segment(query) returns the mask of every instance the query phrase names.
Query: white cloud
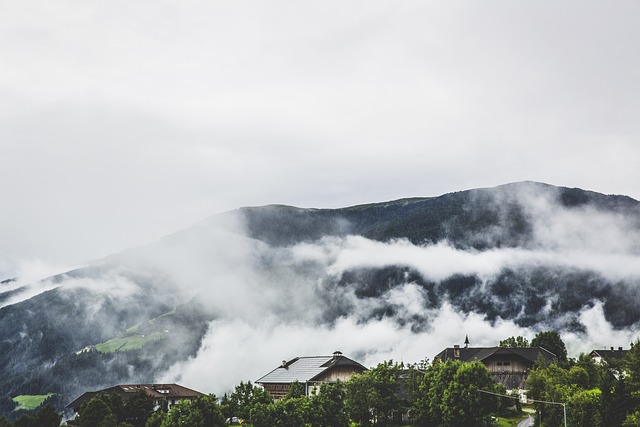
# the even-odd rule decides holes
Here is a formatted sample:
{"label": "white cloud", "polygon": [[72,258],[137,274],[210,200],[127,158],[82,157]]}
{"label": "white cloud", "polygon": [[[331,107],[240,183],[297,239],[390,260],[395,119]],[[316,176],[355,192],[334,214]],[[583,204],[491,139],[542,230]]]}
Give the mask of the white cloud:
{"label": "white cloud", "polygon": [[[22,262],[41,258],[43,265],[72,265],[155,240],[210,215],[241,206],[281,203],[312,207],[336,207],[416,196],[426,196],[529,179],[640,198],[639,140],[640,59],[630,54],[638,38],[637,1],[495,2],[373,1],[306,3],[278,0],[274,3],[185,1],[177,2],[88,2],[27,0],[0,4],[0,197],[0,280],[18,275],[21,281],[7,286],[34,283],[12,302],[56,286],[38,279],[62,270]],[[414,269],[431,281],[459,274],[489,277],[506,267],[549,265],[594,270],[610,280],[639,280],[638,230],[619,218],[585,210],[560,210],[543,198],[522,196],[535,219],[535,240],[528,248],[463,251],[445,243],[420,247],[404,241],[381,243],[353,236],[277,249],[211,228],[158,243],[147,251],[129,252],[115,261],[158,281],[158,287],[180,285],[187,297],[198,294],[223,317],[212,324],[199,357],[178,367],[194,385],[219,384],[220,390],[239,381],[235,363],[254,379],[288,356],[337,350],[359,355],[367,365],[392,357],[412,362],[462,340],[466,330],[475,345],[491,345],[504,336],[531,334],[509,322],[488,323],[479,315],[457,313],[446,303],[440,312],[425,312],[431,328],[418,334],[390,318],[357,323],[376,303],[356,300],[350,291],[336,296],[353,312],[330,325],[320,324],[324,308],[308,305],[325,284],[349,269],[401,265]],[[424,293],[407,283],[383,296],[401,318],[419,314]],[[580,315],[593,341],[580,335],[567,336],[573,348],[611,336],[624,341],[630,332],[595,328],[601,319],[598,305]],[[78,281],[74,284],[127,295],[128,278],[111,276],[104,281]],[[266,258],[283,268],[273,272],[260,263]]]}
{"label": "white cloud", "polygon": [[245,205],[280,203],[319,207],[335,207],[414,196],[429,196],[457,190],[529,179],[640,197],[635,187],[638,127],[633,112],[637,111],[640,60],[627,53],[638,32],[634,2],[563,2],[510,3],[496,0],[490,8],[470,2],[443,5],[438,2],[333,2],[318,4],[279,1],[274,4],[187,2],[91,3],[29,1],[4,3],[0,15],[0,52],[5,65],[0,72],[0,157],[5,161],[0,169],[0,206],[6,219],[1,225],[0,256],[10,267],[22,259],[35,257],[53,262],[76,263],[150,241],[217,212]]}
{"label": "white cloud", "polygon": [[[528,327],[517,325],[515,319],[507,320],[498,317],[491,321],[483,314],[464,311],[445,301],[435,309],[425,289],[412,282],[399,283],[375,298],[359,298],[347,283],[337,289],[334,285],[344,272],[369,268],[378,269],[390,266],[408,266],[430,280],[439,281],[456,274],[480,276],[487,280],[506,268],[525,269],[544,266],[565,268],[569,271],[595,271],[612,280],[624,276],[637,281],[640,272],[629,267],[621,273],[618,268],[637,259],[637,255],[627,253],[602,255],[597,247],[585,246],[582,252],[576,251],[574,245],[561,245],[542,239],[536,250],[518,249],[495,249],[482,252],[456,249],[445,243],[421,246],[400,240],[383,243],[354,236],[343,238],[329,238],[282,248],[263,246],[253,247],[250,258],[254,260],[236,265],[257,268],[263,273],[253,275],[254,281],[236,280],[230,289],[210,288],[209,298],[215,299],[219,292],[232,301],[260,294],[259,300],[249,300],[245,310],[224,311],[222,317],[212,322],[196,357],[176,365],[161,380],[178,381],[218,394],[229,391],[240,381],[254,381],[278,365],[281,360],[303,355],[329,354],[337,349],[369,366],[391,359],[412,363],[427,358],[432,359],[443,348],[462,343],[467,334],[473,346],[494,346],[502,339],[520,335],[531,340],[537,332],[560,327],[571,357],[606,345],[625,346],[639,332],[636,326],[617,330],[605,319],[602,302],[559,317],[552,305],[558,302],[558,295],[548,295],[547,306],[543,308],[551,320]],[[336,307],[323,307],[320,297],[326,291],[346,310],[337,318],[323,317]],[[568,332],[563,329],[576,320],[586,328],[584,332]],[[266,256],[271,267],[264,269],[253,262]],[[571,234],[561,233],[555,237],[559,240],[574,238]],[[562,210],[554,211],[562,217],[559,221],[569,221]],[[476,292],[487,292],[480,283]],[[612,230],[600,227],[600,231],[607,233]],[[227,237],[225,244],[233,246]]]}
{"label": "white cloud", "polygon": [[259,323],[253,323],[237,318],[212,322],[196,357],[174,366],[161,381],[177,381],[201,390],[220,394],[230,391],[241,381],[255,381],[279,365],[282,360],[289,360],[297,356],[328,355],[337,350],[369,367],[386,360],[402,361],[406,363],[414,363],[426,358],[430,360],[443,349],[463,342],[466,333],[475,345],[495,345],[495,337],[508,337],[514,335],[527,335],[531,332],[505,321],[494,325],[484,321],[480,315],[456,313],[448,304],[441,311],[431,313],[431,326],[428,332],[414,333],[409,325],[400,328],[392,319],[371,320],[366,322],[358,322],[350,317],[341,318],[333,325],[312,325],[301,323],[284,323],[268,318]]}
{"label": "white cloud", "polygon": [[588,353],[595,349],[605,349],[622,347],[627,350],[632,342],[638,339],[640,332],[640,326],[637,325],[631,328],[619,329],[613,328],[609,322],[605,318],[603,307],[601,303],[597,303],[591,308],[583,310],[580,314],[580,320],[587,330],[583,333],[574,333],[566,332],[562,334],[562,338],[568,349],[569,354],[575,356],[581,353]]}
{"label": "white cloud", "polygon": [[71,266],[51,265],[37,259],[32,259],[27,261],[23,261],[11,267],[16,270],[11,271],[11,277],[1,279],[4,280],[13,279],[4,284],[0,284],[0,293],[12,293],[9,297],[0,301],[0,308],[9,305],[15,304],[30,298],[41,293],[55,288],[60,285],[49,277],[71,270]]}

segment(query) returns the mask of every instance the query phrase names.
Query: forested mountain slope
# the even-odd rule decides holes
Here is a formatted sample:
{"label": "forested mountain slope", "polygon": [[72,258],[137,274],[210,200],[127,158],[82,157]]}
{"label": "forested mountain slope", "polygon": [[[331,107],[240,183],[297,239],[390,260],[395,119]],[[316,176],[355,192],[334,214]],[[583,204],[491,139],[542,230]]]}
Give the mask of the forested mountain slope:
{"label": "forested mountain slope", "polygon": [[[225,328],[247,327],[245,346],[252,346],[251,333],[271,336],[275,347],[279,342],[273,331],[310,327],[326,330],[337,337],[339,326],[348,320],[357,331],[383,322],[425,340],[435,337],[434,324],[444,310],[476,315],[489,325],[507,323],[533,331],[551,328],[588,336],[585,313],[598,308],[612,329],[635,333],[640,317],[640,203],[630,198],[530,182],[526,182],[424,198],[415,198],[336,209],[313,209],[284,206],[247,207],[213,217],[152,244],[127,250],[84,267],[34,284],[4,280],[0,285],[0,409],[4,414],[13,409],[12,397],[24,394],[60,393],[62,403],[83,391],[126,382],[154,382],[161,378],[188,381],[191,367],[210,352],[229,345],[234,333],[224,335]],[[379,349],[362,340],[351,351],[372,361]],[[202,391],[219,391],[233,381],[212,367],[217,383]],[[238,375],[244,366],[226,367],[226,375]],[[298,345],[297,350],[315,351],[316,347]]]}

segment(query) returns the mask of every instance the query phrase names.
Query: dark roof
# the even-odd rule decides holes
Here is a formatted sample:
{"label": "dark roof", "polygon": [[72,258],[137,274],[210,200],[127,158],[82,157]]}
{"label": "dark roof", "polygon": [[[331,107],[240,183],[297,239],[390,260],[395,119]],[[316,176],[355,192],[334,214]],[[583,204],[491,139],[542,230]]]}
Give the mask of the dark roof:
{"label": "dark roof", "polygon": [[600,357],[605,360],[616,359],[622,359],[628,354],[629,350],[624,350],[620,349],[616,350],[594,350],[590,353],[591,357]]}
{"label": "dark roof", "polygon": [[[555,360],[556,355],[541,347],[517,348],[487,347],[477,347],[475,348],[447,348],[434,357],[443,361],[452,360],[460,360],[464,362],[471,362],[475,360],[482,361],[493,356],[500,357],[518,357],[533,363],[541,356],[548,361]],[[455,351],[459,351],[459,357],[455,357]]]}
{"label": "dark roof", "polygon": [[126,384],[124,385],[118,385],[108,388],[96,391],[86,392],[67,405],[68,408],[79,408],[85,402],[89,400],[99,393],[117,393],[123,395],[131,395],[140,392],[144,392],[152,398],[163,398],[176,399],[193,398],[205,396],[205,394],[177,384]]}
{"label": "dark roof", "polygon": [[284,363],[259,379],[254,382],[259,384],[270,383],[283,383],[287,384],[297,381],[303,383],[312,381],[327,371],[336,367],[352,367],[363,371],[367,369],[359,363],[339,354],[331,356],[315,356],[297,357],[289,361]]}

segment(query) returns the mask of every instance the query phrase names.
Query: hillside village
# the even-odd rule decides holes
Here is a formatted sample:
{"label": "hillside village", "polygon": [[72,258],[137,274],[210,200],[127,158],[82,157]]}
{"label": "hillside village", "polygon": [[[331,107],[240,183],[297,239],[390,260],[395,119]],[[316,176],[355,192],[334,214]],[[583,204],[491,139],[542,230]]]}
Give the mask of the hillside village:
{"label": "hillside village", "polygon": [[[3,281],[0,300],[12,303],[0,308],[0,415],[23,426],[50,403],[52,420],[64,411],[64,421],[88,423],[83,407],[64,408],[85,393],[154,390],[154,394],[182,387],[206,394],[211,390],[227,390],[227,396],[195,396],[190,403],[208,399],[227,418],[239,417],[254,425],[273,423],[283,413],[296,413],[306,425],[316,425],[332,389],[342,403],[331,410],[353,424],[460,425],[460,411],[475,400],[458,398],[462,376],[486,379],[481,408],[470,423],[502,418],[519,404],[539,415],[537,422],[548,425],[564,419],[563,408],[573,426],[592,408],[591,419],[615,425],[633,421],[637,407],[632,350],[629,346],[640,318],[635,275],[622,283],[612,268],[636,255],[640,202],[626,197],[532,182],[522,182],[493,187],[333,209],[316,209],[277,205],[246,207],[214,216],[158,242],[128,250],[32,285],[45,291],[32,295],[28,284],[15,280]],[[359,358],[380,361],[386,356],[376,335],[367,336],[356,354],[333,355],[334,347],[321,354],[297,354],[283,344],[308,328],[341,337],[349,333],[366,334],[380,325],[389,328],[387,347],[410,345],[435,333],[451,343],[423,354],[412,350],[412,365],[388,361],[372,367]],[[523,332],[552,326],[557,333],[601,343],[601,326],[609,327],[626,341],[571,359],[554,334],[537,337],[531,344],[519,336],[478,346],[473,336],[465,337],[466,325],[478,322],[491,329],[500,320]],[[290,332],[276,347],[280,360],[268,360],[258,351],[250,351],[247,362],[265,367],[265,372],[245,372],[236,355],[236,325],[248,325],[246,341],[257,344],[275,326]],[[155,419],[168,426],[189,405],[167,399],[172,392],[150,399]],[[108,409],[116,423],[133,423],[131,401],[102,401],[102,415]],[[602,240],[597,232],[604,218],[618,239]],[[183,368],[188,374],[167,381],[181,384],[162,384],[157,380]],[[229,377],[217,384],[213,371],[223,365]],[[534,400],[554,401],[559,408],[539,406]],[[602,250],[617,254],[624,247],[620,257],[601,259]],[[343,319],[357,331],[338,329]],[[538,234],[542,230],[566,230],[556,235]],[[199,375],[215,359],[216,368]],[[241,230],[229,226],[229,222],[244,224]],[[615,247],[602,247],[602,243],[615,240]],[[86,395],[86,405],[100,394]],[[585,250],[589,257],[574,257]],[[479,385],[469,395],[477,396]],[[304,367],[305,375],[294,374]]]}
{"label": "hillside village", "polygon": [[234,391],[217,397],[177,384],[119,384],[105,389],[87,391],[65,405],[65,416],[46,403],[30,413],[24,413],[12,422],[0,417],[0,426],[55,427],[60,425],[79,426],[149,427],[246,425],[255,427],[444,426],[500,426],[527,420],[537,426],[635,426],[640,420],[640,340],[626,350],[622,348],[596,349],[575,359],[567,358],[565,345],[555,331],[538,333],[531,343],[521,337],[509,337],[494,347],[473,347],[467,335],[463,344],[443,349],[431,360],[408,365],[391,361],[369,368],[337,351],[327,356],[298,356],[282,362],[253,382],[241,382]]}

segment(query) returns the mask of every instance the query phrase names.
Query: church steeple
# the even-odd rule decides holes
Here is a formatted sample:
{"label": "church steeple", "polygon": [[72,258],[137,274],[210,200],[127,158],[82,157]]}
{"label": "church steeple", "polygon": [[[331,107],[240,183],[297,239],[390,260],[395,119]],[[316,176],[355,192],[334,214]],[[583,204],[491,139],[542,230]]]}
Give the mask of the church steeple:
{"label": "church steeple", "polygon": [[469,341],[468,335],[466,335],[465,338],[464,345],[465,343],[465,348],[468,348],[470,342]]}

